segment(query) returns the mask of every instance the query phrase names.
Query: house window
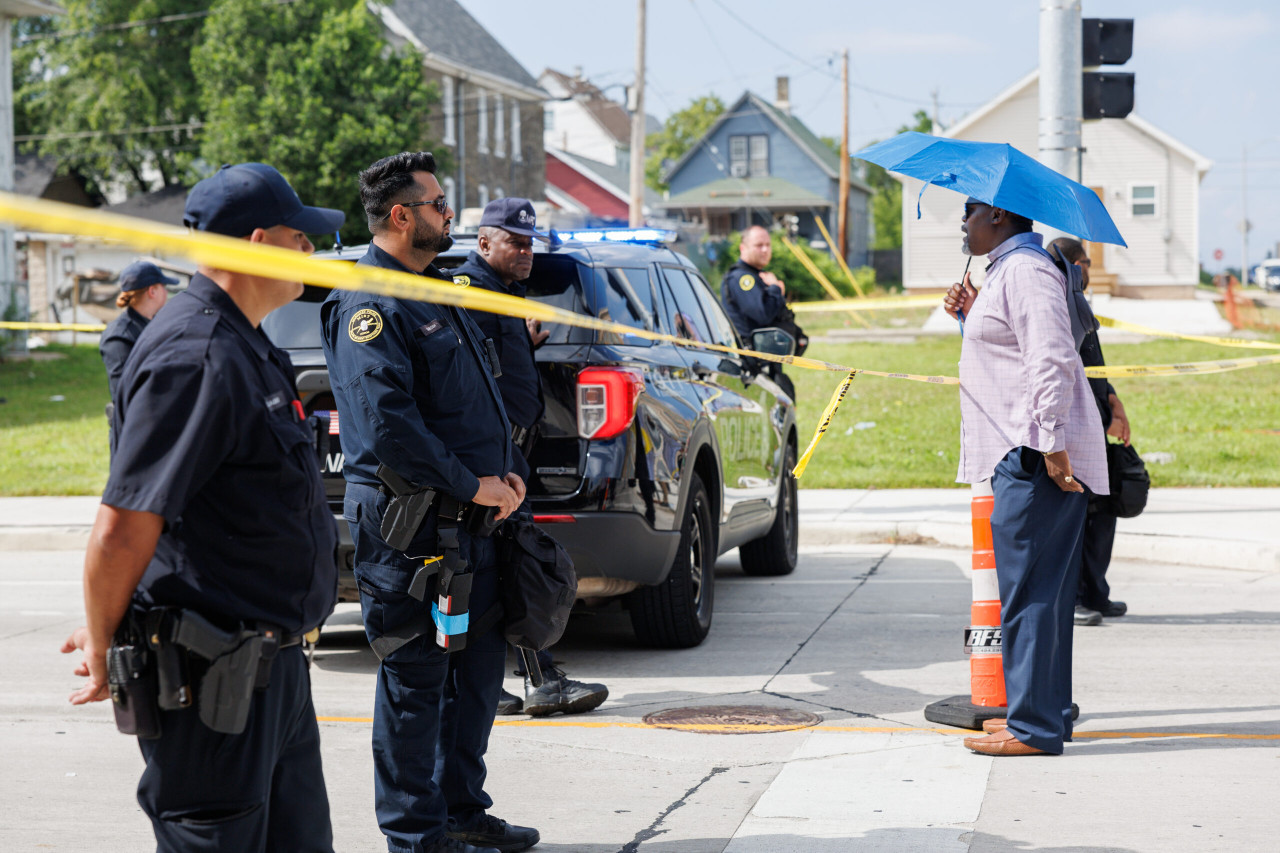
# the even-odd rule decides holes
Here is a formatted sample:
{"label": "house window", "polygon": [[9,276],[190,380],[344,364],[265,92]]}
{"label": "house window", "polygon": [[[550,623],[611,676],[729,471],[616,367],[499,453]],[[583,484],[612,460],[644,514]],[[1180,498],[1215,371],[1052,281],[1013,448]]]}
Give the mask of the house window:
{"label": "house window", "polygon": [[748,150],[748,136],[731,136],[729,141],[730,165],[730,176],[745,178],[749,173]]}
{"label": "house window", "polygon": [[445,194],[448,206],[456,211],[456,181],[451,177],[445,177],[443,181],[442,188]]}
{"label": "house window", "polygon": [[451,77],[445,76],[442,80],[442,109],[444,117],[444,130],[442,142],[447,145],[456,145],[455,112],[455,80]]}
{"label": "house window", "polygon": [[488,125],[488,108],[486,92],[482,90],[477,90],[478,121],[477,152],[487,154],[489,150]]}
{"label": "house window", "polygon": [[[543,114],[544,118],[544,131],[554,131],[555,127],[555,113],[553,109],[549,108],[544,108]],[[513,115],[513,128],[516,123]]]}
{"label": "house window", "polygon": [[1148,184],[1132,184],[1130,188],[1130,194],[1131,216],[1136,217],[1153,217],[1157,215],[1157,199],[1156,186]]}
{"label": "house window", "polygon": [[765,177],[769,175],[769,139],[767,135],[751,135],[750,140],[750,161],[749,172],[752,177]]}
{"label": "house window", "polygon": [[521,129],[521,125],[520,106],[518,101],[513,101],[511,108],[510,133],[511,135],[511,156],[513,161],[518,162],[522,162]]}
{"label": "house window", "polygon": [[500,94],[494,94],[494,154],[498,157],[504,157],[506,153],[505,126],[505,116],[503,99]]}
{"label": "house window", "polygon": [[479,206],[482,208],[488,205],[490,198],[488,187],[484,184],[480,184],[478,187],[478,196]]}

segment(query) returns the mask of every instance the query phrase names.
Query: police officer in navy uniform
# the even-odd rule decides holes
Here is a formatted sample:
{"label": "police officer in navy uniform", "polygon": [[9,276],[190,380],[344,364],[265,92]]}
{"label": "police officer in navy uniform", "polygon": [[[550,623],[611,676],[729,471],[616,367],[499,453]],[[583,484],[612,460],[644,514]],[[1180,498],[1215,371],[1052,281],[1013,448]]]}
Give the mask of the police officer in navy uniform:
{"label": "police officer in navy uniform", "polygon": [[[452,272],[455,283],[524,298],[526,289],[522,283],[532,272],[534,238],[549,243],[549,236],[536,231],[536,216],[531,200],[506,196],[488,203],[482,214],[476,251],[470,253],[466,262]],[[501,371],[497,381],[513,431],[513,441],[526,460],[536,438],[536,431],[544,409],[541,380],[535,358],[535,350],[548,336],[537,321],[478,311],[471,314],[484,336],[494,342]],[[608,698],[608,689],[603,684],[575,682],[555,665],[550,649],[536,653],[543,678],[542,685],[535,688],[526,676],[524,700],[503,690],[498,705],[498,714],[526,713],[536,717],[561,712],[568,714],[592,711]]]}
{"label": "police officer in navy uniform", "polygon": [[[778,327],[792,334],[797,344],[797,354],[802,353],[808,341],[797,325],[785,299],[785,283],[764,269],[772,259],[772,244],[769,232],[763,226],[753,225],[743,231],[739,248],[740,258],[724,276],[721,286],[722,303],[744,346],[751,348],[752,333],[758,328]],[[770,363],[766,369],[791,397],[795,396],[793,383],[782,373],[781,365]]]}
{"label": "police officer in navy uniform", "polygon": [[[523,501],[525,483],[514,472],[511,430],[479,330],[463,308],[336,290],[322,306],[324,348],[341,423],[347,487],[344,514],[351,526],[366,634],[379,658],[373,729],[376,813],[391,852],[521,850],[537,844],[539,833],[486,814],[493,802],[484,791],[485,755],[505,661],[505,640],[496,624],[480,636],[467,636],[462,651],[444,652],[429,621],[435,595],[414,596],[413,579],[427,558],[441,553],[445,507],[496,509],[495,518],[507,518]],[[361,197],[373,238],[361,265],[449,280],[432,262],[450,244],[451,210],[435,176],[436,163],[430,152],[403,153],[379,160],[360,175]],[[435,490],[435,503],[407,549],[395,549],[383,538],[382,525],[391,498],[381,466],[410,485]],[[498,598],[495,542],[460,526],[447,531],[456,538],[457,555],[472,572],[469,612],[477,621]],[[435,771],[437,742],[443,742],[439,772]]]}
{"label": "police officer in navy uniform", "polygon": [[[88,683],[71,695],[75,705],[108,698],[107,648],[130,606],[187,608],[223,630],[249,630],[278,646],[265,686],[253,691],[246,724],[241,734],[221,733],[205,726],[197,702],[186,709],[160,711],[160,736],[138,740],[146,765],[138,790],[139,804],[152,821],[159,851],[332,851],[332,835],[319,746],[319,735],[301,640],[330,614],[337,599],[336,530],[327,508],[311,437],[297,397],[291,361],[259,329],[263,316],[302,294],[302,284],[202,266],[189,285],[140,335],[121,378],[115,421],[118,443],[84,561],[87,625],[63,647],[82,646]],[[192,188],[183,221],[195,229],[244,239],[253,244],[311,252],[307,233],[332,233],[344,221],[342,212],[304,206],[283,177],[268,165],[249,163],[224,168]],[[201,684],[202,663],[189,655],[192,686]]]}
{"label": "police officer in navy uniform", "polygon": [[116,305],[123,310],[105,329],[100,339],[99,350],[107,371],[109,390],[113,401],[127,359],[142,331],[168,299],[167,285],[177,285],[179,280],[166,276],[155,264],[144,261],[135,261],[120,272],[119,279],[121,293],[117,296]]}

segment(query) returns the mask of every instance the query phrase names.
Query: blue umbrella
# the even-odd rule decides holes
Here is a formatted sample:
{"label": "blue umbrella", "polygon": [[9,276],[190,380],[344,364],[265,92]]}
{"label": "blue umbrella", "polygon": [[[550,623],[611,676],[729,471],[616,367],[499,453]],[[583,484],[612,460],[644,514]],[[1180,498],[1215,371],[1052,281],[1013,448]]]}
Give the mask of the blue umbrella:
{"label": "blue umbrella", "polygon": [[1086,240],[1127,246],[1102,202],[1092,190],[1056,172],[1007,144],[966,141],[933,136],[916,132],[907,132],[857,152],[854,156],[895,172],[947,188]]}

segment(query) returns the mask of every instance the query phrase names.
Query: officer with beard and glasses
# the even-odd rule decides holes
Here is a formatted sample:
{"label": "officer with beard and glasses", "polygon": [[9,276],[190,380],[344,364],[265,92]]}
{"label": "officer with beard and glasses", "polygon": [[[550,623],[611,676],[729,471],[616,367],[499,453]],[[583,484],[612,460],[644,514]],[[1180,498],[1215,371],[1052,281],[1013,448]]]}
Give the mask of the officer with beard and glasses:
{"label": "officer with beard and glasses", "polygon": [[[506,649],[500,627],[468,633],[466,611],[477,621],[497,601],[499,577],[492,524],[512,514],[522,502],[526,486],[513,469],[511,430],[479,330],[463,308],[337,290],[322,305],[324,348],[339,416],[347,486],[344,508],[355,548],[354,567],[367,637],[379,659],[373,727],[376,814],[390,851],[404,853],[431,851],[521,851],[539,842],[537,829],[515,826],[486,813],[493,803],[484,790],[485,754],[501,686]],[[380,160],[360,174],[360,194],[373,239],[359,265],[448,280],[433,262],[450,244],[452,212],[436,178],[433,155],[404,152]],[[400,525],[402,495],[425,495],[433,491],[426,514]]]}

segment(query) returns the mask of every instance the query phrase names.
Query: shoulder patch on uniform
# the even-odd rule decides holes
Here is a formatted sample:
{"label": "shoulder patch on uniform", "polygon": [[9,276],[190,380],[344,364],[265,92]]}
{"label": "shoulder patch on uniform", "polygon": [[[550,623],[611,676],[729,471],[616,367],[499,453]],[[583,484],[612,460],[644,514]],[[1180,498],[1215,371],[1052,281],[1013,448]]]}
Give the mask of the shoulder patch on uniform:
{"label": "shoulder patch on uniform", "polygon": [[366,343],[377,337],[384,328],[384,320],[376,310],[369,308],[362,308],[351,317],[348,328],[348,333],[351,340],[358,343]]}
{"label": "shoulder patch on uniform", "polygon": [[467,275],[457,275],[453,277],[453,282],[460,287],[468,287],[471,283],[471,278]]}
{"label": "shoulder patch on uniform", "polygon": [[749,274],[744,274],[739,279],[739,285],[742,290],[747,291],[751,290],[755,285],[756,281],[755,277]]}

